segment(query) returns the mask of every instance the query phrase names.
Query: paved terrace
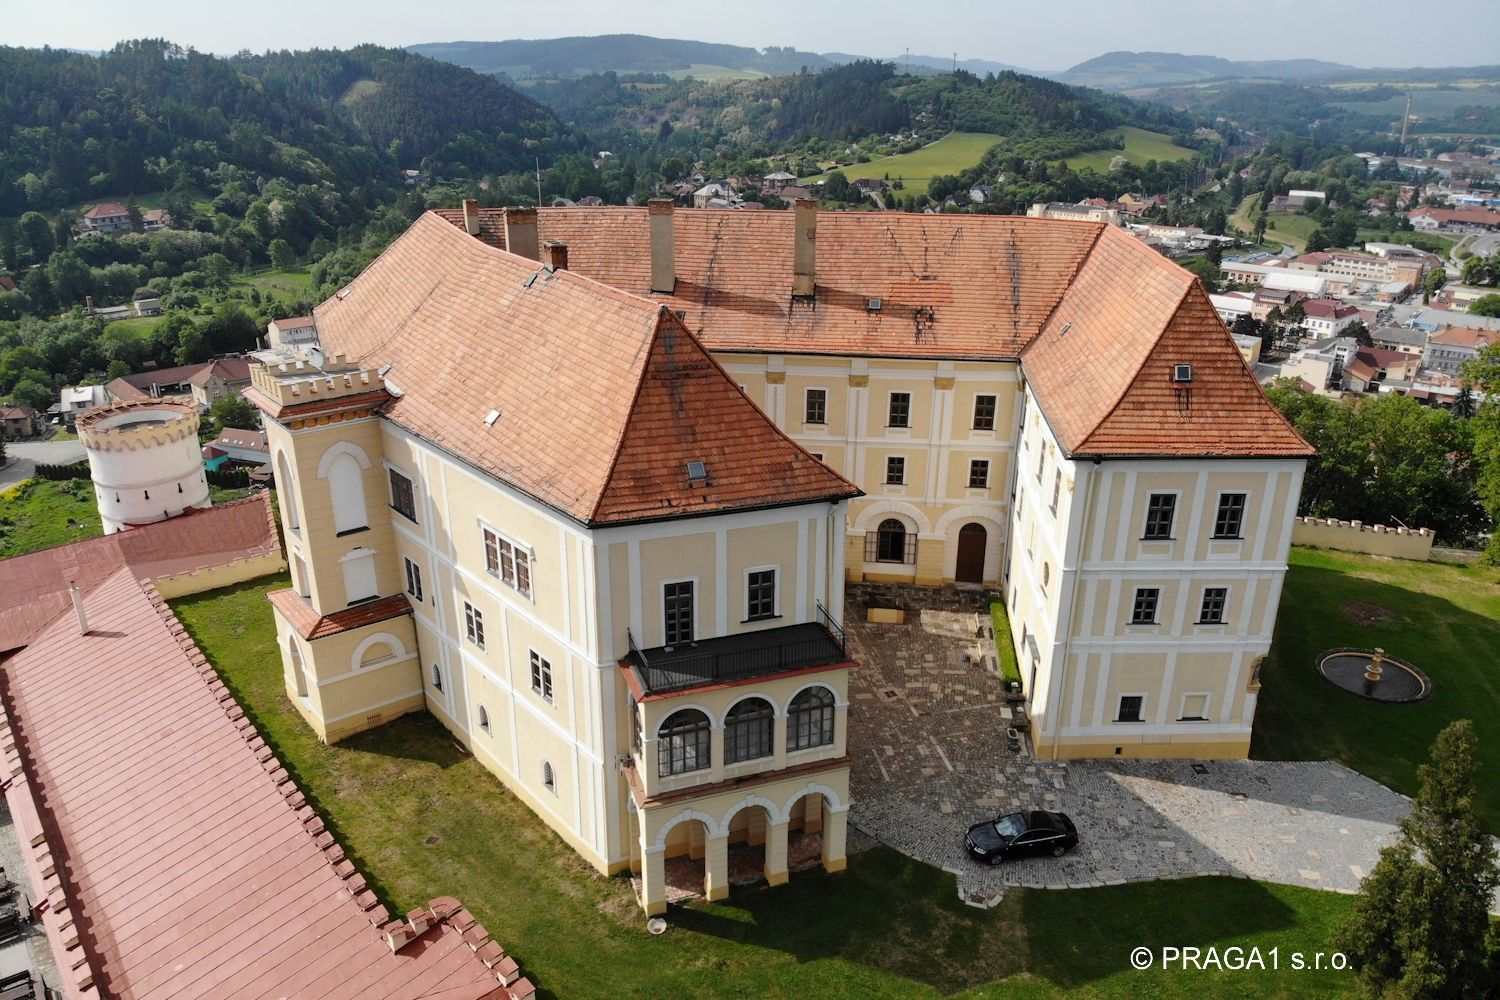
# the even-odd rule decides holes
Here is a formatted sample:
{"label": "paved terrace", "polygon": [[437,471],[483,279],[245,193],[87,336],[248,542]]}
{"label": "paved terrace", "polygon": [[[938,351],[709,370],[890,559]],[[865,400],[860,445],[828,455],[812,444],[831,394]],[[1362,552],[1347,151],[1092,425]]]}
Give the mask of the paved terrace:
{"label": "paved terrace", "polygon": [[[851,826],[913,857],[956,874],[960,896],[976,905],[994,905],[1009,886],[1069,888],[1205,875],[1226,875],[1347,892],[1354,892],[1410,807],[1408,798],[1334,762],[1190,761],[1119,761],[1044,762],[1031,759],[1029,740],[1018,753],[1008,749],[1005,733],[1013,714],[1003,701],[993,651],[977,666],[968,662],[977,622],[989,623],[983,593],[909,589],[907,625],[870,625],[863,622],[866,592],[892,593],[891,588],[850,587],[845,610],[849,652],[862,666],[851,674]],[[967,826],[998,814],[1035,807],[1067,812],[1080,830],[1080,846],[1062,858],[1025,859],[990,869],[968,859],[962,847]]]}

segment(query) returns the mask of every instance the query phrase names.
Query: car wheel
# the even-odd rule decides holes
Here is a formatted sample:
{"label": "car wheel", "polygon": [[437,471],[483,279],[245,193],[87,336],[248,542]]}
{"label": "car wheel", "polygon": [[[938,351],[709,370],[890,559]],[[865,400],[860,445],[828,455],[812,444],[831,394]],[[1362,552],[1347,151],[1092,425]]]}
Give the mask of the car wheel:
{"label": "car wheel", "polygon": [[1001,862],[1001,857],[998,853],[989,857],[989,863],[992,867],[997,865]]}
{"label": "car wheel", "polygon": [[1066,847],[1059,845],[1053,848],[1051,853],[1055,857],[1062,857],[1066,851]]}

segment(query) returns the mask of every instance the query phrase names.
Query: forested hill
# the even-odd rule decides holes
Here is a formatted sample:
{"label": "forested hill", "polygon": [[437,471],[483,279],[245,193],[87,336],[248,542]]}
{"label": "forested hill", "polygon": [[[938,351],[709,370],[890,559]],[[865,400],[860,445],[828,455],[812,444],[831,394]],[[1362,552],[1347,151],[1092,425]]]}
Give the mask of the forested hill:
{"label": "forested hill", "polygon": [[400,51],[366,47],[349,52],[282,53],[221,59],[156,40],[125,41],[100,57],[50,49],[0,48],[0,217],[51,210],[91,199],[178,188],[219,189],[232,171],[304,185],[330,184],[343,191],[395,181],[399,168],[499,172],[519,170],[577,147],[577,140],[548,110],[487,77]]}
{"label": "forested hill", "polygon": [[530,40],[426,43],[408,46],[409,51],[486,73],[503,73],[513,78],[534,77],[565,78],[607,71],[661,73],[707,66],[733,70],[748,70],[776,76],[826,68],[833,64],[819,55],[790,48],[770,47],[763,50],[741,46],[629,34]]}

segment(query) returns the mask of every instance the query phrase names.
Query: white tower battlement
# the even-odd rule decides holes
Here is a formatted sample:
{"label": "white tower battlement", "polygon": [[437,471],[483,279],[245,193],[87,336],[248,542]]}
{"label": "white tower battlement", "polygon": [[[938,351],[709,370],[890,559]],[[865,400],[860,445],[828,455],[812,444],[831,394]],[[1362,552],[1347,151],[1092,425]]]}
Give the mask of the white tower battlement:
{"label": "white tower battlement", "polygon": [[106,535],[130,525],[151,523],[175,516],[190,508],[211,505],[198,437],[199,418],[195,404],[170,398],[126,402],[93,409],[77,417],[76,425],[87,454],[98,507]]}

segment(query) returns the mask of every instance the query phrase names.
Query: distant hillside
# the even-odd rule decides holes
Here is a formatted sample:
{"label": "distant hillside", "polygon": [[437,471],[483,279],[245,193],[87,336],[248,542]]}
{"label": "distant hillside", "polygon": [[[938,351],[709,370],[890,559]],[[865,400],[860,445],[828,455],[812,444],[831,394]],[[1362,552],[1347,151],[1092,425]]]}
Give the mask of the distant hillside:
{"label": "distant hillside", "polygon": [[1057,79],[1072,84],[1111,90],[1122,90],[1242,77],[1259,77],[1290,80],[1303,80],[1328,77],[1355,71],[1352,66],[1310,59],[1255,61],[1235,61],[1207,55],[1185,55],[1176,53],[1115,51],[1085,61],[1057,75]]}
{"label": "distant hillside", "polygon": [[536,77],[567,78],[608,71],[639,73],[669,73],[701,67],[718,67],[775,76],[794,74],[805,68],[816,72],[833,64],[818,54],[771,46],[763,50],[740,46],[627,34],[533,40],[463,41],[408,45],[407,51],[463,66],[481,73],[504,74],[517,79]]}
{"label": "distant hillside", "polygon": [[[899,69],[907,68],[915,75],[952,72],[954,65],[952,58],[917,54],[911,55],[904,54],[887,57],[884,61],[890,62]],[[1038,76],[1047,76],[1052,74],[996,61],[978,58],[957,60],[957,69],[981,76],[992,73],[1014,72]],[[838,52],[827,52],[822,56],[833,63],[840,65],[870,57]]]}

